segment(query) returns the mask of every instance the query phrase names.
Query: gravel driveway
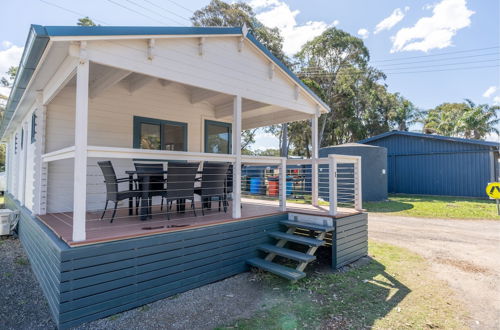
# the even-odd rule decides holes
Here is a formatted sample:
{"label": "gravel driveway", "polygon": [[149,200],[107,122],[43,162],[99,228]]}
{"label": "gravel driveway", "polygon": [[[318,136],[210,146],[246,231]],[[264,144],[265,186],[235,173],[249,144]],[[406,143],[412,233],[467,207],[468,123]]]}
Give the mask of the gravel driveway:
{"label": "gravel driveway", "polygon": [[472,314],[471,327],[479,329],[500,329],[500,221],[428,219],[381,215],[371,213],[369,217],[369,238],[407,248],[427,258],[431,263],[437,277],[447,281],[457,293],[457,298],[462,300]]}

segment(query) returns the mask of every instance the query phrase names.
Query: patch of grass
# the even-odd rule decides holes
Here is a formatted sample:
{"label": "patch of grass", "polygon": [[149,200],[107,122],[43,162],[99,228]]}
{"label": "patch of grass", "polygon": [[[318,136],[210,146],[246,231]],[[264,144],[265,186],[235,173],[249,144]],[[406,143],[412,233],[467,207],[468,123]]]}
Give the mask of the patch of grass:
{"label": "patch of grass", "polygon": [[138,308],[139,313],[140,312],[146,312],[150,310],[152,308],[148,305],[145,305]]}
{"label": "patch of grass", "polygon": [[466,198],[416,195],[401,195],[390,195],[389,200],[382,202],[367,202],[363,203],[363,207],[369,212],[388,213],[395,215],[436,218],[459,219],[483,219],[500,220],[500,216],[498,216],[495,201],[487,200]]}
{"label": "patch of grass", "polygon": [[19,257],[15,259],[15,263],[21,266],[25,266],[29,265],[29,260],[27,258],[21,257]]}
{"label": "patch of grass", "polygon": [[300,329],[304,328],[355,329],[372,327],[376,329],[445,328],[455,329],[468,328],[464,321],[466,316],[462,306],[454,300],[451,289],[444,283],[435,278],[426,261],[421,257],[405,249],[382,243],[370,242],[370,254],[373,259],[370,264],[345,272],[325,274],[309,274],[308,277],[294,284],[281,280],[281,289],[287,291],[287,295],[280,304],[259,313],[248,319],[242,319],[229,326],[241,329]]}

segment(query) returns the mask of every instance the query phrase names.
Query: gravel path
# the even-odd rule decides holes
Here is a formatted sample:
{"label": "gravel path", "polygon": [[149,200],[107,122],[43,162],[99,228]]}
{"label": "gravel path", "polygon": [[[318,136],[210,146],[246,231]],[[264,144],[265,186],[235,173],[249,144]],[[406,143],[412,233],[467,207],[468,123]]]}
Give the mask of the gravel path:
{"label": "gravel path", "polygon": [[462,300],[469,309],[473,318],[470,327],[478,329],[500,329],[500,221],[427,219],[369,214],[369,238],[378,240],[410,249],[431,261],[433,270],[438,278],[446,280],[457,293],[457,298]]}
{"label": "gravel path", "polygon": [[0,329],[54,329],[55,325],[51,319],[48,305],[35,277],[30,267],[29,263],[18,239],[4,239],[0,238]]}
{"label": "gravel path", "polygon": [[[269,308],[283,301],[283,293],[271,287],[268,281],[258,274],[248,272],[165,299],[116,315],[79,326],[77,329],[107,329],[211,329],[222,324],[230,324],[241,318],[250,317],[260,310]],[[48,305],[30,267],[19,240],[15,239],[0,239],[0,321],[0,329],[55,329],[55,325],[51,319]]]}

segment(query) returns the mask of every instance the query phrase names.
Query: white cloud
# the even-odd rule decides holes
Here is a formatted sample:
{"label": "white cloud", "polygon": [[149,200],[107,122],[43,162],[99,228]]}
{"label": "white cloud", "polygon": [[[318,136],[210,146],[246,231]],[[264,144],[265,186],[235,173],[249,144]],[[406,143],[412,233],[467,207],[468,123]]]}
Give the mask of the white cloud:
{"label": "white cloud", "polygon": [[[6,73],[11,66],[18,66],[22,54],[23,48],[15,45],[8,41],[3,41],[1,44],[4,49],[0,51],[0,78],[6,76],[5,72]],[[8,96],[10,92],[10,89],[1,86],[0,90],[0,94]]]}
{"label": "white cloud", "polygon": [[357,34],[363,39],[364,39],[368,38],[369,34],[369,31],[367,29],[363,28],[362,28],[358,30]]}
{"label": "white cloud", "polygon": [[252,0],[249,4],[255,9],[257,13],[256,17],[265,25],[272,28],[276,27],[279,28],[284,38],[284,42],[283,49],[286,54],[291,55],[297,52],[303,44],[324,32],[328,27],[338,25],[340,21],[334,20],[331,24],[321,21],[309,21],[303,24],[298,24],[295,17],[301,12],[298,10],[291,10],[289,6],[281,0]]}
{"label": "white cloud", "polygon": [[492,86],[490,87],[484,92],[482,96],[486,98],[490,98],[498,89],[498,87],[496,86]]}
{"label": "white cloud", "polygon": [[400,29],[392,38],[393,46],[390,53],[402,51],[413,51],[417,50],[426,52],[432,49],[441,49],[452,45],[452,39],[460,29],[470,26],[471,22],[470,17],[475,13],[468,9],[466,4],[466,0],[442,0],[433,7],[433,16],[420,18],[414,26]]}
{"label": "white cloud", "polygon": [[[385,18],[376,25],[375,29],[374,34],[376,34],[384,30],[389,30],[402,20],[405,16],[404,12],[400,8],[396,8],[392,13],[391,15]],[[410,7],[406,7],[405,6],[404,11],[408,11]]]}
{"label": "white cloud", "polygon": [[495,96],[493,99],[494,106],[495,105],[500,105],[500,96]]}

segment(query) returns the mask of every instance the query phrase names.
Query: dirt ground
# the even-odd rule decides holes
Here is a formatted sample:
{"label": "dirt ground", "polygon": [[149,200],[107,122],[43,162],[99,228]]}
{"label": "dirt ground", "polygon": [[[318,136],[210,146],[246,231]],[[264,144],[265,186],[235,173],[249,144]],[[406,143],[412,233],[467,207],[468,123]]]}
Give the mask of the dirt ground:
{"label": "dirt ground", "polygon": [[471,327],[477,329],[500,329],[500,221],[428,219],[381,215],[371,213],[369,217],[369,238],[407,248],[427,258],[431,263],[437,277],[448,282],[451,287],[457,292],[457,298],[463,301],[473,317],[471,321]]}

